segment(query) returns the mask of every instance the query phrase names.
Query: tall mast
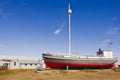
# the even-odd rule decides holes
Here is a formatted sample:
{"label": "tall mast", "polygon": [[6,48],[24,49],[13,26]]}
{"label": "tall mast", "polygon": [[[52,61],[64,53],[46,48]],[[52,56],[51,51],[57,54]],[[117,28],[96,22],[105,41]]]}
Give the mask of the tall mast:
{"label": "tall mast", "polygon": [[69,54],[71,54],[71,18],[72,10],[70,8],[70,3],[68,6],[68,12],[69,18],[68,25],[69,33],[68,46],[69,50]]}

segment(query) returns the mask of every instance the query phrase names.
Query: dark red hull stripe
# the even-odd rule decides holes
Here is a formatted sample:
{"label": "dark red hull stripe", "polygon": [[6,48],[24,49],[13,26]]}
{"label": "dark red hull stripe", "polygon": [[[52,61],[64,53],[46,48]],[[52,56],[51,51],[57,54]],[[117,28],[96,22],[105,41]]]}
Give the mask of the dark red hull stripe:
{"label": "dark red hull stripe", "polygon": [[91,64],[76,64],[72,63],[74,64],[70,63],[66,63],[54,62],[49,62],[45,61],[46,67],[52,69],[61,69],[67,67],[65,66],[74,67],[98,67],[111,68],[115,65],[113,64],[93,64],[95,63]]}

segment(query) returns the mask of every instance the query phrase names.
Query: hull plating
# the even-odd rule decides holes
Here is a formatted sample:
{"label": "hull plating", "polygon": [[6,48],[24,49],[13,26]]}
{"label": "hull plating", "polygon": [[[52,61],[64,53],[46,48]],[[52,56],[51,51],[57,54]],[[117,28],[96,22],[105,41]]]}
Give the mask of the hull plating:
{"label": "hull plating", "polygon": [[114,64],[93,64],[95,63],[91,64],[78,64],[72,63],[74,64],[70,63],[66,63],[54,62],[49,62],[45,61],[46,67],[49,69],[65,69],[67,65],[68,66],[70,67],[68,68],[103,68],[110,69],[114,67]]}

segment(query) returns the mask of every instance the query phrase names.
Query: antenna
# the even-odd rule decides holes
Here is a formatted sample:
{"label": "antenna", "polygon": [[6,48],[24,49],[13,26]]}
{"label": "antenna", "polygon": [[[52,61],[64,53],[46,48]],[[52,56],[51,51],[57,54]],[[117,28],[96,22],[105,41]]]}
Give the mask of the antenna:
{"label": "antenna", "polygon": [[71,18],[72,10],[70,8],[70,2],[68,6],[68,13],[69,17],[68,21],[69,19],[68,24],[69,36],[68,42],[69,54],[71,54]]}
{"label": "antenna", "polygon": [[110,41],[106,42],[108,43],[108,49],[110,49],[110,47],[112,44],[112,42]]}

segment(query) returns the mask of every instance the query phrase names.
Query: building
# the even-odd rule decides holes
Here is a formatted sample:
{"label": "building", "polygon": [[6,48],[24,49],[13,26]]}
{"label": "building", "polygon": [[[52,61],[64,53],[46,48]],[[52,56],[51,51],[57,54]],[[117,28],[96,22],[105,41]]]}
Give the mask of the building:
{"label": "building", "polygon": [[9,69],[36,69],[36,67],[40,65],[40,59],[35,58],[21,57],[17,58],[19,57],[7,56],[0,56],[0,66],[5,66]]}

